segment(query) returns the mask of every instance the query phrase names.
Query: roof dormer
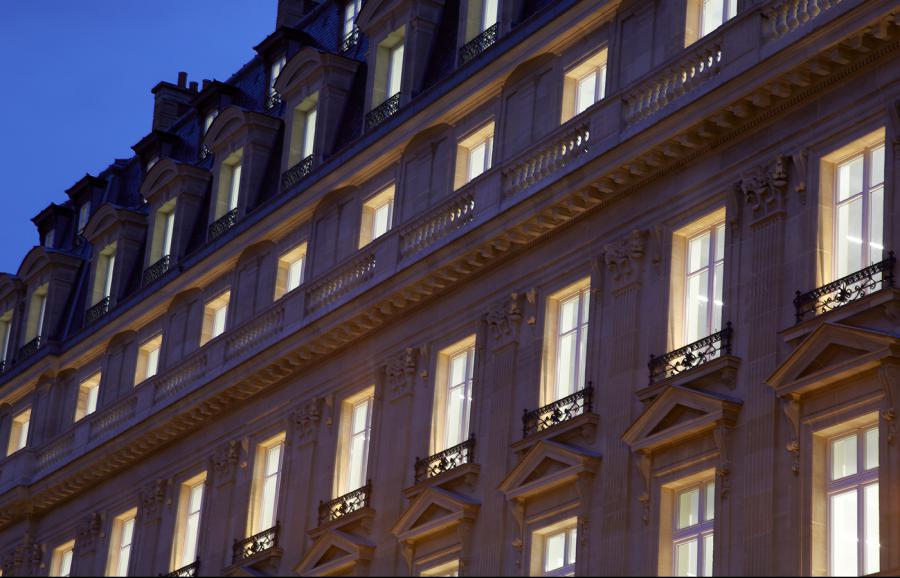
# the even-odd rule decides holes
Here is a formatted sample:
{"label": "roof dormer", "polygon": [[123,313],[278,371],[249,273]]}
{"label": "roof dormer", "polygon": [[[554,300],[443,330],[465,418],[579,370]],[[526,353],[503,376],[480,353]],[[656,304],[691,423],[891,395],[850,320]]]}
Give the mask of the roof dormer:
{"label": "roof dormer", "polygon": [[[239,104],[241,92],[239,88],[216,80],[204,80],[202,90],[194,103],[197,112],[200,129],[201,139],[205,136],[220,111],[234,104]],[[206,158],[206,154],[202,149],[200,155],[201,159]]]}
{"label": "roof dormer", "polygon": [[74,215],[73,209],[69,206],[52,203],[31,220],[38,229],[40,244],[48,249],[66,249],[70,247],[68,241],[71,237],[70,233]]}
{"label": "roof dormer", "polygon": [[259,55],[266,68],[266,77],[267,87],[265,105],[265,110],[276,110],[282,102],[281,94],[275,89],[275,84],[288,59],[290,59],[304,46],[315,46],[315,41],[306,33],[298,29],[281,26],[253,48]]}
{"label": "roof dormer", "polygon": [[107,180],[87,174],[66,192],[74,206],[76,221],[76,225],[75,232],[76,236],[81,236],[92,216],[101,203],[107,186]]}
{"label": "roof dormer", "polygon": [[159,130],[154,130],[143,138],[136,144],[132,146],[132,150],[134,150],[140,160],[145,174],[150,172],[155,164],[164,158],[172,157],[176,145],[179,139],[177,135],[167,132]]}

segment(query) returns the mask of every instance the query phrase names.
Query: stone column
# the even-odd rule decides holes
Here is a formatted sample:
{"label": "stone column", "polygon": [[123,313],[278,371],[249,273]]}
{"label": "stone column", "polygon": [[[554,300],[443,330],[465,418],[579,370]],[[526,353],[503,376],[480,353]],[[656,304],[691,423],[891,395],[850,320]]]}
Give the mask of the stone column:
{"label": "stone column", "polygon": [[242,450],[240,441],[232,440],[225,443],[216,450],[211,458],[209,493],[208,504],[205,508],[207,515],[204,526],[207,537],[202,541],[203,551],[197,553],[204,566],[204,573],[219,573],[221,569],[231,564],[232,558],[231,544],[237,536],[232,534],[231,520],[235,509],[235,479]]}

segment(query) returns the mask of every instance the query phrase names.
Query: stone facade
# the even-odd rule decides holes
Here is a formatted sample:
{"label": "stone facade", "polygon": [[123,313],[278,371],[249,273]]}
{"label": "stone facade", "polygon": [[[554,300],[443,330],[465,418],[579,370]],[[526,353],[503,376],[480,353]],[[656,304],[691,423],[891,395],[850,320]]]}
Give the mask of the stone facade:
{"label": "stone facade", "polygon": [[[722,575],[822,575],[845,567],[830,554],[849,543],[832,498],[850,478],[878,501],[860,516],[859,572],[900,573],[900,461],[896,420],[900,383],[900,297],[890,250],[900,246],[900,8],[890,0],[737,0],[737,14],[697,39],[698,1],[498,0],[495,24],[472,36],[482,0],[364,0],[352,30],[342,30],[344,3],[280,0],[277,30],[256,47],[258,55],[226,82],[157,84],[153,131],[134,147],[136,156],[80,181],[34,219],[42,238],[15,275],[0,275],[0,326],[6,338],[0,373],[0,440],[10,448],[0,465],[0,564],[5,575],[55,575],[70,555],[72,574],[281,575],[531,575],[550,569],[584,575],[672,574],[688,562],[678,545],[698,538],[689,570]],[[867,211],[881,194],[882,215],[863,226],[866,262],[839,275],[838,167],[858,152]],[[686,244],[701,230],[715,231],[721,282],[713,299],[718,323],[688,342]],[[576,387],[563,393],[561,300],[577,294],[580,353]],[[582,68],[603,53],[604,97],[571,115]],[[448,392],[454,360],[464,363],[468,415],[453,447]],[[838,460],[836,441],[859,435],[859,471],[844,477],[827,473]],[[492,126],[487,169],[471,178],[471,150],[459,144]],[[353,479],[357,407],[365,409],[365,471]],[[400,42],[406,47],[396,100],[383,67]],[[388,190],[392,191],[387,231],[361,242]],[[194,487],[202,487],[196,549],[186,543]],[[707,508],[698,521],[679,524],[688,496]],[[564,545],[558,563],[550,542],[558,536]]]}

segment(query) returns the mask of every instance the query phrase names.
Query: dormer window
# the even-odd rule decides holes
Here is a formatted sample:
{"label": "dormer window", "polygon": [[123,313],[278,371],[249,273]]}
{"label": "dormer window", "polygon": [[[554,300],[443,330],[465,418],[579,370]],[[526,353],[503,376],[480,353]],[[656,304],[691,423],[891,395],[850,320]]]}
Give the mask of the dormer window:
{"label": "dormer window", "polygon": [[26,329],[26,344],[43,337],[48,293],[48,284],[44,284],[35,290],[32,296],[29,310],[28,321]]}
{"label": "dormer window", "polygon": [[455,188],[461,187],[490,169],[492,164],[494,132],[494,123],[493,121],[481,127],[468,136],[460,140],[457,149],[457,160],[456,165]]}
{"label": "dormer window", "polygon": [[315,146],[316,127],[318,100],[318,93],[315,93],[297,106],[294,110],[292,125],[289,164],[293,167],[313,155]]}
{"label": "dormer window", "polygon": [[48,248],[54,248],[55,242],[55,230],[49,230],[45,235],[43,245]]}
{"label": "dormer window", "polygon": [[281,95],[275,90],[275,84],[286,63],[286,56],[282,55],[271,64],[270,71],[266,107],[269,109],[273,108],[281,103]]}
{"label": "dormer window", "polygon": [[470,40],[478,36],[496,24],[498,19],[498,6],[499,0],[469,0],[468,4],[466,28],[466,39]]}
{"label": "dormer window", "polygon": [[87,226],[90,216],[91,205],[90,201],[86,201],[85,203],[81,205],[79,209],[78,220],[78,233],[81,234]]}
{"label": "dormer window", "polygon": [[562,123],[580,114],[605,97],[606,89],[607,63],[607,49],[603,48],[588,57],[567,71],[564,78]]}
{"label": "dormer window", "polygon": [[12,334],[12,310],[11,310],[4,313],[0,318],[0,370],[2,370],[9,361],[10,357],[9,352]]}
{"label": "dormer window", "polygon": [[307,244],[303,243],[286,252],[279,258],[276,278],[275,299],[277,300],[300,286],[303,282],[307,248]]}
{"label": "dormer window", "polygon": [[391,185],[369,199],[363,204],[362,225],[360,236],[360,248],[370,243],[390,230],[392,224],[395,188]]}
{"label": "dormer window", "polygon": [[356,45],[357,41],[358,33],[356,25],[356,21],[361,7],[361,0],[350,0],[345,4],[344,13],[344,18],[342,34],[342,51],[346,51]]}
{"label": "dormer window", "polygon": [[737,0],[689,0],[687,4],[687,19],[685,39],[685,45],[689,45],[712,32],[737,14]]}
{"label": "dormer window", "polygon": [[213,109],[213,110],[206,114],[204,118],[203,130],[203,134],[205,135],[218,115],[219,111],[217,109]]}
{"label": "dormer window", "polygon": [[30,428],[31,408],[29,407],[15,415],[12,419],[7,455],[10,455],[26,447]]}
{"label": "dormer window", "polygon": [[80,420],[96,411],[101,380],[101,373],[97,372],[79,384],[78,394],[74,419],[75,423]]}
{"label": "dormer window", "polygon": [[242,150],[238,150],[226,159],[220,170],[219,182],[214,215],[215,219],[209,230],[209,240],[211,241],[218,237],[231,228],[236,223],[240,196],[242,165]]}
{"label": "dormer window", "polygon": [[176,199],[172,199],[157,211],[154,226],[153,237],[151,249],[151,263],[155,264],[171,255],[175,221]]}
{"label": "dormer window", "polygon": [[102,250],[99,256],[95,278],[94,293],[94,303],[98,303],[112,296],[113,278],[115,270],[116,254],[116,244],[111,244]]}
{"label": "dormer window", "polygon": [[405,26],[390,34],[377,46],[374,83],[372,95],[372,110],[367,116],[367,129],[373,128],[394,114],[399,109],[402,84],[405,37]]}

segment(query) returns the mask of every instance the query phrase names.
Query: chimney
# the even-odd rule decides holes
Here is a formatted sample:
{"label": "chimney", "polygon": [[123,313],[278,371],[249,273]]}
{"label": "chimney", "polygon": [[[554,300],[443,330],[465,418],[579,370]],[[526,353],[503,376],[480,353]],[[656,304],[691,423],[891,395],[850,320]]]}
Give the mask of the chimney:
{"label": "chimney", "polygon": [[[181,115],[187,111],[196,94],[187,86],[187,72],[179,72],[177,85],[163,81],[157,84],[151,91],[155,95],[152,129],[156,130],[167,131]],[[196,83],[193,84],[196,89]]]}
{"label": "chimney", "polygon": [[278,8],[277,13],[276,28],[285,27],[293,27],[297,25],[303,17],[310,12],[321,3],[320,0],[278,0]]}

